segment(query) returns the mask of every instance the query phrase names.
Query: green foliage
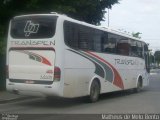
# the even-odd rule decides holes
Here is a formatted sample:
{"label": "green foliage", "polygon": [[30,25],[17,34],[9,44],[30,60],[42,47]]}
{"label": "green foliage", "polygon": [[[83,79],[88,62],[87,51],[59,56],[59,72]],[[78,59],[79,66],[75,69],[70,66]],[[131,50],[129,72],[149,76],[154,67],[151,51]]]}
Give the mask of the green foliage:
{"label": "green foliage", "polygon": [[6,51],[5,53],[6,48],[6,44],[5,43],[4,38],[1,38],[0,36],[0,90],[5,90],[5,57],[6,59],[5,55]]}
{"label": "green foliage", "polygon": [[0,40],[0,55],[5,55],[6,49],[6,42],[4,40]]}
{"label": "green foliage", "polygon": [[160,51],[155,51],[154,56],[155,56],[155,60],[159,65],[160,63]]}
{"label": "green foliage", "polygon": [[[105,8],[111,8],[114,4],[118,3],[119,0],[0,0],[0,37],[3,37],[6,36],[8,27],[9,21],[13,16],[24,14],[37,13],[42,13],[57,12],[63,14],[65,14],[73,18],[87,22],[95,25],[100,24],[100,20],[101,22],[104,18]],[[0,54],[4,52],[4,50],[5,42],[0,38]]]}
{"label": "green foliage", "polygon": [[118,3],[118,0],[46,0],[48,1],[44,0],[0,0],[0,15],[1,17],[0,21],[0,25],[6,26],[11,18],[16,15],[34,13],[48,13],[53,11],[56,12],[60,13],[65,14],[76,19],[80,20],[93,24],[100,24],[100,21],[102,21],[104,17],[105,9],[106,8],[110,8],[116,3]]}
{"label": "green foliage", "polygon": [[141,39],[140,34],[143,34],[139,32],[134,33],[133,31],[132,36],[140,39],[140,37]]}
{"label": "green foliage", "polygon": [[149,62],[150,60],[150,63],[154,63],[155,62],[154,57],[155,56],[150,53],[149,60],[150,58]]}

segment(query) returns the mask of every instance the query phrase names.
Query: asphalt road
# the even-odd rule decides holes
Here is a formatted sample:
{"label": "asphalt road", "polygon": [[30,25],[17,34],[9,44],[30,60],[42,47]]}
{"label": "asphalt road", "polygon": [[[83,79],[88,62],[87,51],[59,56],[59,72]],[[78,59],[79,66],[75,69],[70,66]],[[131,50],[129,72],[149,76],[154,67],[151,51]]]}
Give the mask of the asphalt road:
{"label": "asphalt road", "polygon": [[[160,70],[152,70],[152,72],[150,78],[150,83],[149,87],[145,88],[139,93],[134,93],[130,91],[118,92],[104,94],[100,96],[100,100],[98,102],[94,103],[88,103],[86,102],[86,98],[68,99],[54,99],[51,101],[47,101],[46,99],[42,98],[29,99],[21,101],[8,103],[4,104],[0,104],[0,113],[3,113],[4,116],[9,113],[10,114],[38,114],[39,118],[39,119],[45,117],[45,116],[39,116],[41,114],[71,114],[106,114],[110,113],[123,114],[127,114],[132,113],[130,114],[135,114],[148,113],[146,114],[153,113],[160,113]],[[46,115],[46,119],[47,118],[52,118],[52,116],[50,116]]]}

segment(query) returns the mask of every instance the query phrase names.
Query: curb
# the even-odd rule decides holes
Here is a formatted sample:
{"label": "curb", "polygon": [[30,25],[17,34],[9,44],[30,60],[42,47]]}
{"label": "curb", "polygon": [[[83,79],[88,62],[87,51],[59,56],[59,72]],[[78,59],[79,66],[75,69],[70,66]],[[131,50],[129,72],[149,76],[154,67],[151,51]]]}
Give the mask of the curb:
{"label": "curb", "polygon": [[2,100],[0,100],[0,104],[4,104],[7,103],[20,101],[28,99],[33,99],[33,98],[26,96],[24,97],[20,97],[8,99]]}

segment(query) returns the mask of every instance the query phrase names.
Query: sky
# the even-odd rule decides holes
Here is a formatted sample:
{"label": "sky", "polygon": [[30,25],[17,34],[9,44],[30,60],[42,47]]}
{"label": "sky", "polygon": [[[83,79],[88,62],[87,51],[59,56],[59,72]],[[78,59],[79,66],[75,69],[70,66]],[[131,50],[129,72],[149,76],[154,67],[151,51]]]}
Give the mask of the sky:
{"label": "sky", "polygon": [[[157,50],[160,50],[160,0],[119,0],[120,3],[118,4],[113,5],[112,9],[110,10],[109,11],[109,27],[113,28],[114,29],[121,29],[122,31],[126,31],[131,33],[134,32],[139,32],[143,34],[140,34],[142,40],[148,43],[149,43],[149,48],[152,49],[153,53]],[[105,16],[105,21],[100,23],[103,26],[108,26],[108,13],[106,13]]]}

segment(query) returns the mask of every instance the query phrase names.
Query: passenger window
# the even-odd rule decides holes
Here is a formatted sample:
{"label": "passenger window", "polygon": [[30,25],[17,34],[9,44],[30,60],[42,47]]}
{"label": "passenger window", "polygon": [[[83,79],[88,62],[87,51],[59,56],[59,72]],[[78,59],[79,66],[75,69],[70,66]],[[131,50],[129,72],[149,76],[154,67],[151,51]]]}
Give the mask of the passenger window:
{"label": "passenger window", "polygon": [[124,40],[126,39],[122,39],[118,41],[120,42],[117,43],[117,53],[121,55],[127,55],[128,56],[130,52],[130,47],[129,40],[128,39]]}
{"label": "passenger window", "polygon": [[136,56],[134,57],[138,56],[137,47],[137,41],[133,40],[131,42],[131,52],[130,55],[132,56]]}
{"label": "passenger window", "polygon": [[103,42],[102,37],[102,31],[98,30],[95,30],[93,34],[94,35],[90,35],[93,36],[92,40],[93,38],[94,50],[94,51],[98,52],[102,52],[102,43],[103,45],[102,40]]}
{"label": "passenger window", "polygon": [[116,53],[116,47],[117,39],[116,35],[114,35],[110,33],[108,33],[108,40],[107,38],[103,44],[103,51],[107,53]]}
{"label": "passenger window", "polygon": [[142,58],[143,57],[143,53],[142,55],[143,52],[142,42],[141,44],[141,42],[137,41],[137,50],[138,56]]}
{"label": "passenger window", "polygon": [[87,49],[88,49],[89,45],[90,36],[89,35],[89,30],[88,32],[87,27],[79,26],[78,35],[78,41],[79,49],[84,49],[82,50]]}
{"label": "passenger window", "polygon": [[66,21],[64,23],[64,33],[65,43],[71,47],[77,49],[78,47],[78,34],[77,25],[73,23]]}
{"label": "passenger window", "polygon": [[142,43],[138,41],[132,40],[131,45],[131,56],[140,57],[142,58],[143,57],[143,53],[142,55],[143,51]]}

